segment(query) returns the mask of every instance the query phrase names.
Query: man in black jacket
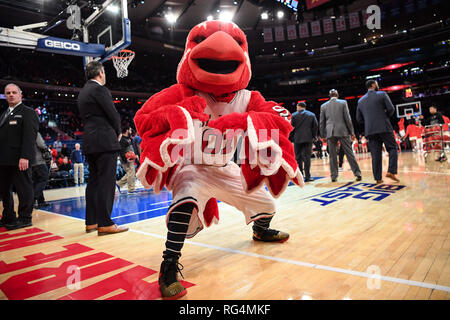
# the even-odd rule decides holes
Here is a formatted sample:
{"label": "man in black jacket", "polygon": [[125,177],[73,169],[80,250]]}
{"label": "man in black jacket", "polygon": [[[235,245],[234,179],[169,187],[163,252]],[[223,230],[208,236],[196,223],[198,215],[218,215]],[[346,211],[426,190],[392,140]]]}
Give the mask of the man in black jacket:
{"label": "man in black jacket", "polygon": [[[33,195],[33,187],[31,167],[35,158],[35,149],[36,137],[39,125],[39,121],[34,110],[26,106],[22,102],[22,90],[15,84],[8,84],[5,88],[5,94],[7,102],[9,106],[5,112],[0,116],[0,196],[3,202],[3,214],[0,222],[0,226],[4,226],[10,230],[31,226],[32,225]],[[18,195],[19,200],[18,213],[18,219],[14,211],[14,204],[12,190],[13,184]]]}
{"label": "man in black jacket", "polygon": [[396,177],[398,162],[397,145],[395,139],[392,126],[389,119],[394,114],[395,109],[387,93],[383,91],[379,91],[378,83],[374,80],[367,80],[366,85],[368,91],[363,97],[359,99],[356,114],[356,118],[359,123],[364,124],[365,131],[365,135],[368,139],[368,144],[372,158],[372,169],[374,177],[377,183],[382,183],[382,145],[384,144],[389,155],[389,163],[387,175],[385,176],[399,183],[399,179]]}
{"label": "man in black jacket", "polygon": [[445,124],[445,120],[443,118],[442,113],[437,111],[437,107],[432,105],[432,106],[429,107],[430,116],[427,118],[425,119],[421,114],[419,117],[423,126],[430,125],[432,125]]}
{"label": "man in black jacket", "polygon": [[86,65],[85,73],[88,80],[78,96],[78,108],[84,125],[83,142],[83,151],[89,166],[89,178],[86,189],[86,232],[91,232],[97,230],[99,235],[123,232],[129,228],[117,226],[110,218],[114,202],[117,160],[120,147],[119,143],[120,137],[120,116],[115,108],[111,94],[105,86],[106,80],[106,75],[102,64],[97,61],[92,61]]}
{"label": "man in black jacket", "polygon": [[306,182],[312,181],[310,173],[312,146],[313,140],[316,138],[318,129],[318,124],[315,114],[306,110],[306,104],[302,102],[297,104],[297,112],[294,113],[291,120],[291,125],[293,126],[293,130],[290,135],[290,139],[294,144],[294,149],[297,162]]}

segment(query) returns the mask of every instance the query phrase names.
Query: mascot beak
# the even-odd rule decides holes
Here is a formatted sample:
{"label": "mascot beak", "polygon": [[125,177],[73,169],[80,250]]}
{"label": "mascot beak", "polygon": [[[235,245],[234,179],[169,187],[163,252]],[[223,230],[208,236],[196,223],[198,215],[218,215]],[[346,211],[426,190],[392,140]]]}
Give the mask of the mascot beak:
{"label": "mascot beak", "polygon": [[225,32],[221,31],[217,31],[198,44],[192,50],[188,62],[191,70],[195,78],[200,82],[213,84],[233,84],[239,81],[246,63],[246,57],[244,49],[241,46],[232,36]]}

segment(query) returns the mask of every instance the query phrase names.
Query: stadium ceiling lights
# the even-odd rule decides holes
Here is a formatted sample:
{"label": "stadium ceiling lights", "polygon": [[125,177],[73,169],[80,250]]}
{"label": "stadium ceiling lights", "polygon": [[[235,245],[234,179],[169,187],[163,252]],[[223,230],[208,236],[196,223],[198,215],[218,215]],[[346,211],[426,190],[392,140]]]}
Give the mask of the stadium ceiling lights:
{"label": "stadium ceiling lights", "polygon": [[167,21],[171,24],[173,24],[177,21],[177,17],[171,12],[170,12],[166,14],[165,17]]}
{"label": "stadium ceiling lights", "polygon": [[219,15],[219,20],[224,21],[232,21],[234,15],[231,12],[227,11],[221,11]]}
{"label": "stadium ceiling lights", "polygon": [[415,63],[414,61],[410,61],[412,62],[401,63],[397,63],[393,64],[380,68],[369,70],[372,71],[379,71],[392,70],[400,68],[405,66],[408,65]]}

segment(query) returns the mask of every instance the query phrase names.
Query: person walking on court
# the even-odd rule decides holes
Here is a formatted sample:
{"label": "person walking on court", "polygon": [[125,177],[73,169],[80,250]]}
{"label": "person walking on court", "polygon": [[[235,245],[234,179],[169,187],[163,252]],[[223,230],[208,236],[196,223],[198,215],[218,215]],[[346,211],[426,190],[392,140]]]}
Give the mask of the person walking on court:
{"label": "person walking on court", "polygon": [[383,91],[378,91],[379,87],[377,81],[373,80],[367,80],[366,85],[368,90],[366,94],[359,99],[356,114],[356,118],[359,123],[364,126],[365,134],[368,140],[368,144],[372,158],[372,169],[374,178],[377,183],[382,183],[382,145],[384,144],[389,155],[389,163],[387,175],[385,176],[399,183],[397,176],[398,162],[397,146],[393,132],[393,128],[389,119],[394,114],[395,109],[387,93]]}
{"label": "person walking on court", "polygon": [[127,185],[128,193],[135,193],[135,173],[134,158],[127,158],[127,152],[134,152],[132,144],[131,136],[132,130],[130,127],[127,127],[122,130],[122,136],[120,142],[121,149],[120,154],[120,159],[122,167],[126,173],[118,182],[117,180],[117,185],[119,189]]}
{"label": "person walking on court", "polygon": [[292,115],[291,124],[293,127],[293,131],[291,131],[290,138],[294,145],[295,156],[300,170],[305,178],[305,182],[313,181],[310,174],[312,147],[313,140],[316,138],[318,129],[318,123],[315,114],[306,110],[306,104],[300,101],[297,105],[297,112]]}
{"label": "person walking on court", "polygon": [[[39,126],[39,121],[35,111],[22,103],[22,90],[15,84],[11,83],[6,85],[4,92],[8,105],[7,109],[0,117],[0,197],[3,203],[3,213],[0,222],[0,227],[3,226],[10,230],[27,227],[32,225],[32,214],[34,202],[34,197],[32,175],[32,165],[35,160],[35,151],[36,139]],[[13,184],[17,193],[19,201],[18,212],[17,218],[14,209],[14,201],[12,191]]]}
{"label": "person walking on court", "polygon": [[39,132],[37,132],[37,136],[35,150],[36,155],[34,164],[32,166],[32,175],[34,194],[34,208],[37,209],[49,206],[45,199],[43,192],[48,182],[49,174],[49,169],[43,156],[42,153],[44,150],[48,150],[44,140]]}
{"label": "person walking on court", "polygon": [[89,168],[89,178],[85,193],[86,193],[86,232],[98,231],[98,235],[102,235],[127,231],[128,227],[117,226],[110,218],[114,202],[117,160],[120,149],[119,141],[121,135],[120,116],[115,107],[110,91],[104,86],[106,82],[106,75],[103,65],[96,60],[86,64],[85,73],[87,80],[78,97],[78,109],[84,125],[83,142],[83,149]]}
{"label": "person walking on court", "polygon": [[329,91],[330,99],[320,107],[320,132],[322,137],[327,139],[329,149],[331,178],[332,182],[336,182],[338,177],[337,146],[338,142],[340,142],[340,146],[346,156],[352,171],[355,176],[357,181],[361,181],[361,172],[354,153],[352,149],[352,142],[350,136],[354,136],[354,130],[349,112],[348,106],[345,100],[338,99],[339,95],[337,90],[333,89]]}

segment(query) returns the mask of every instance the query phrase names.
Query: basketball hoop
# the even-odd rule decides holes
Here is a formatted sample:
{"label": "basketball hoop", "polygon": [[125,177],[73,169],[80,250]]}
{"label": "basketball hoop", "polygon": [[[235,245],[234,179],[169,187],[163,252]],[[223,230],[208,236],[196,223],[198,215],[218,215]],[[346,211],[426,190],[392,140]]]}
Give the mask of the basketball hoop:
{"label": "basketball hoop", "polygon": [[123,78],[127,76],[128,74],[128,67],[131,62],[135,56],[135,51],[125,49],[120,51],[115,55],[111,57],[114,66],[117,72],[117,77],[119,78]]}

